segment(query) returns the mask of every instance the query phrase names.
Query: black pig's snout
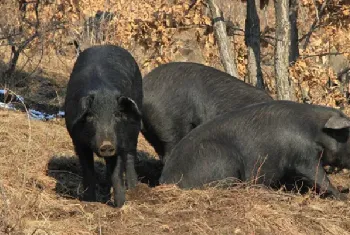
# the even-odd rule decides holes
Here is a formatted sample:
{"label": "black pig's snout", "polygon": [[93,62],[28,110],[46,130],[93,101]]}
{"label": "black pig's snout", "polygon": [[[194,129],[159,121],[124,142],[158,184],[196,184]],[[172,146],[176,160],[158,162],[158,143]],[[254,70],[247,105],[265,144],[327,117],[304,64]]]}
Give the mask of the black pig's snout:
{"label": "black pig's snout", "polygon": [[115,148],[110,141],[103,141],[99,149],[99,152],[102,157],[107,157],[114,156],[116,152],[116,149]]}

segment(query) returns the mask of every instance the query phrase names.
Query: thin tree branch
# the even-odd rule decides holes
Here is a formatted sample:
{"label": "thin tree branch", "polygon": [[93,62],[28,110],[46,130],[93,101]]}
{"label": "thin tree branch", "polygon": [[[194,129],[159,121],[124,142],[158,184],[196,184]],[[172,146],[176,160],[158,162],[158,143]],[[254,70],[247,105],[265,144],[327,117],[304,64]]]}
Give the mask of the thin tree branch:
{"label": "thin tree branch", "polygon": [[337,55],[342,55],[348,53],[350,53],[350,51],[347,51],[343,52],[331,52],[316,54],[312,54],[300,56],[304,59],[312,57],[324,56]]}
{"label": "thin tree branch", "polygon": [[316,17],[308,33],[302,37],[302,38],[298,40],[301,41],[305,38],[305,42],[303,46],[304,51],[305,50],[310,41],[311,36],[314,31],[319,27],[320,18],[324,15],[326,6],[329,1],[330,0],[324,0],[324,1],[318,10],[318,12],[316,9]]}

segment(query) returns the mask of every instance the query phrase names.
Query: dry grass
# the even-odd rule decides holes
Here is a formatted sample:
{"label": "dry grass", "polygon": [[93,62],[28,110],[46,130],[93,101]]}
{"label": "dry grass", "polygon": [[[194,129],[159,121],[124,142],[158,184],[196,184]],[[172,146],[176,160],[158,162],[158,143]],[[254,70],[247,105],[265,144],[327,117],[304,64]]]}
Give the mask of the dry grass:
{"label": "dry grass", "polygon": [[[0,234],[149,234],[310,234],[350,234],[350,208],[348,202],[341,202],[328,199],[320,199],[310,194],[302,196],[252,187],[236,187],[228,189],[211,188],[204,190],[181,190],[171,185],[151,188],[141,183],[137,188],[127,193],[127,204],[120,210],[99,202],[89,203],[78,201],[81,176],[69,136],[61,122],[51,122],[29,121],[23,113],[0,110],[0,189]],[[339,174],[332,176],[334,182],[348,186],[349,174]],[[99,186],[103,188],[102,163],[97,160],[96,165],[99,170],[98,179]],[[146,152],[152,150],[144,140],[140,139],[140,150]]]}

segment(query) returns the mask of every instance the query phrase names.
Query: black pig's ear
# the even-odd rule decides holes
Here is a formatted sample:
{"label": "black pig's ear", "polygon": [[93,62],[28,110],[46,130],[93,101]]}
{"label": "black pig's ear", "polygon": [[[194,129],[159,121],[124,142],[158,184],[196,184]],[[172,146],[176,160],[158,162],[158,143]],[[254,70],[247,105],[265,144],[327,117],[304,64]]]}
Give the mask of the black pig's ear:
{"label": "black pig's ear", "polygon": [[117,99],[119,106],[120,111],[124,113],[128,116],[130,116],[138,120],[141,118],[141,113],[135,101],[130,98],[123,96],[119,96]]}
{"label": "black pig's ear", "polygon": [[337,116],[331,116],[326,123],[324,127],[324,128],[331,129],[340,129],[349,128],[350,126],[350,120],[348,118]]}
{"label": "black pig's ear", "polygon": [[94,100],[94,94],[90,94],[84,97],[80,100],[80,104],[82,109],[85,113],[91,108],[93,100]]}
{"label": "black pig's ear", "polygon": [[77,107],[77,113],[78,113],[76,118],[73,123],[73,125],[74,125],[83,120],[86,116],[91,107],[92,103],[94,99],[94,94],[89,94],[89,95],[82,97],[79,102],[79,107]]}

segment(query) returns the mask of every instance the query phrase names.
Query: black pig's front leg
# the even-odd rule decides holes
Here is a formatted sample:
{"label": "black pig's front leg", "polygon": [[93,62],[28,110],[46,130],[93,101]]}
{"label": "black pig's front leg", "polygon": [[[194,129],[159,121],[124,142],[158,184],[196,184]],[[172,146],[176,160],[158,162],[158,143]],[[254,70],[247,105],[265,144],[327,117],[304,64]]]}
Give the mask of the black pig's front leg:
{"label": "black pig's front leg", "polygon": [[125,188],[124,179],[123,175],[125,170],[125,163],[122,156],[117,156],[116,158],[116,162],[114,170],[112,174],[111,180],[113,188],[114,198],[114,205],[119,208],[123,206],[125,202]]}
{"label": "black pig's front leg", "polygon": [[136,150],[135,151],[129,152],[126,155],[124,159],[126,164],[126,182],[128,189],[131,189],[135,187],[137,183],[137,174],[135,168]]}
{"label": "black pig's front leg", "polygon": [[[135,168],[135,163],[136,151],[132,152],[124,152],[120,155],[115,158],[107,160],[107,172],[110,172],[108,175],[111,175],[111,180],[113,188],[114,194],[114,205],[117,207],[122,207],[125,202],[125,181],[129,190],[135,187],[137,183],[137,174]],[[124,181],[124,172],[127,179]],[[112,168],[114,172],[111,172]]]}
{"label": "black pig's front leg", "polygon": [[83,174],[83,190],[84,190],[82,199],[85,201],[96,201],[96,184],[94,166],[93,152],[89,149],[78,145],[75,148],[77,155],[78,155]]}

